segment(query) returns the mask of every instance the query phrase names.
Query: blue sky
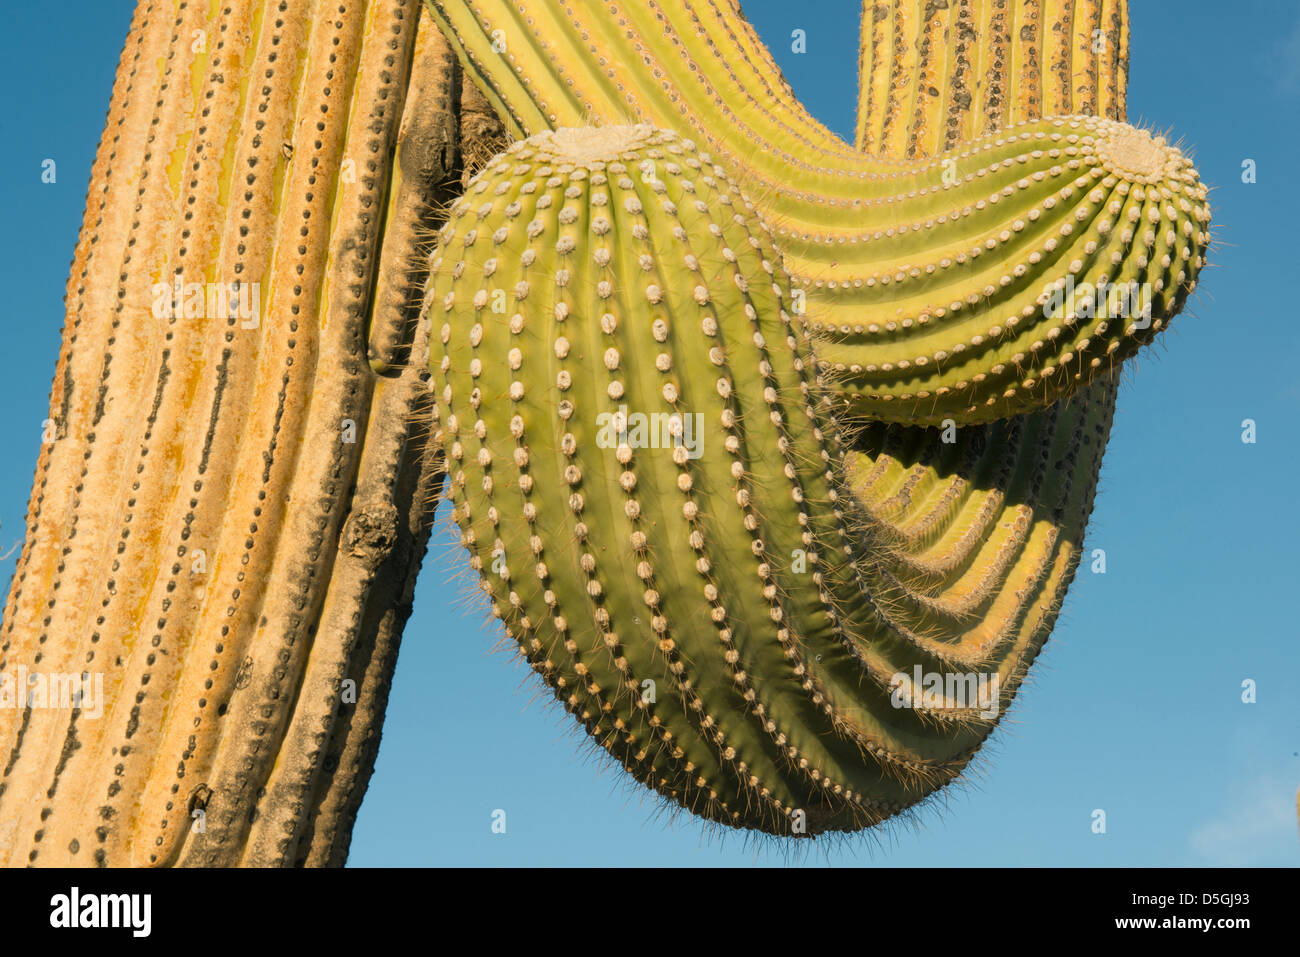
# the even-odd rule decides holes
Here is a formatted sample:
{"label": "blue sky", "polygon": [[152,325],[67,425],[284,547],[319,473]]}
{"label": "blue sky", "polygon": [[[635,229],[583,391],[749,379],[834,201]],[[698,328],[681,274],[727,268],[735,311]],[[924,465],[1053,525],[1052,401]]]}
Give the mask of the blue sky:
{"label": "blue sky", "polygon": [[[1294,805],[1300,774],[1300,651],[1295,610],[1300,544],[1296,475],[1300,462],[1300,326],[1292,315],[1297,246],[1285,231],[1299,222],[1300,6],[1256,0],[1225,7],[1216,0],[1134,1],[1130,119],[1169,128],[1192,151],[1211,195],[1218,244],[1191,309],[1132,367],[1121,397],[1087,545],[1107,552],[1107,574],[1079,572],[1054,635],[1009,717],[977,763],[972,782],[921,813],[917,824],[804,850],[803,863],[874,865],[1300,865]],[[630,864],[696,866],[788,864],[786,852],[661,815],[655,802],[594,756],[570,718],[544,701],[529,672],[498,647],[500,637],[476,603],[467,607],[460,558],[440,520],[399,660],[377,769],[354,832],[352,865]],[[60,335],[63,291],[130,3],[78,0],[55,17],[38,5],[12,5],[0,48],[4,66],[0,200],[8,227],[0,237],[0,270],[10,295],[0,360],[0,556],[19,540]],[[837,132],[851,136],[855,101],[857,0],[749,1],[742,4],[809,108]],[[807,53],[790,52],[793,29],[807,31]],[[1241,422],[1256,421],[1259,441],[1243,445]],[[1245,679],[1257,682],[1257,704],[1240,701]],[[42,161],[57,162],[57,182],[41,183]],[[1092,834],[1091,813],[1107,813],[1107,834]],[[1245,159],[1256,161],[1257,183],[1240,180]],[[491,832],[496,809],[507,812],[506,834]],[[8,582],[15,556],[0,561],[0,579]]]}

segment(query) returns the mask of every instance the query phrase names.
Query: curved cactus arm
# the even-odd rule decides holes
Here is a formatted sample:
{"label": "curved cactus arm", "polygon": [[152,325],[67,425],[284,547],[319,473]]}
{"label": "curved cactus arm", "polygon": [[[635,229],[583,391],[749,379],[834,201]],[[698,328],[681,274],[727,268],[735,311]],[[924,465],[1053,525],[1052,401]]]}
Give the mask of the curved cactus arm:
{"label": "curved cactus arm", "polygon": [[[374,0],[334,19],[257,0],[175,11],[141,0],[123,52],[68,288],[68,314],[51,405],[58,432],[39,460],[25,547],[5,612],[0,668],[102,677],[104,695],[95,707],[3,709],[0,734],[6,760],[0,779],[0,844],[9,863],[47,865],[341,863],[374,758],[389,679],[427,534],[438,470],[423,455],[421,363],[407,365],[422,277],[418,253],[443,181],[458,174],[456,119],[447,98],[460,92],[458,69],[436,29],[415,0]],[[403,110],[402,182],[390,193],[389,182]],[[235,282],[247,297],[223,306],[221,285]],[[408,99],[413,50],[425,53]],[[367,359],[393,364],[377,378]],[[179,310],[167,290],[182,283]]]}
{"label": "curved cactus arm", "polygon": [[[447,457],[453,512],[484,589],[528,660],[580,722],[637,778],[709,820],[794,834],[801,810],[811,832],[876,823],[920,799],[925,767],[907,773],[862,757],[868,748],[923,766],[929,761],[924,724],[915,713],[894,711],[878,688],[859,695],[849,643],[867,602],[850,564],[853,540],[835,507],[838,451],[819,417],[809,352],[784,308],[789,288],[764,228],[734,184],[675,134],[643,126],[563,131],[516,143],[471,184],[440,238],[427,303],[439,440]],[[637,169],[645,159],[663,163],[662,178],[643,180]]]}
{"label": "curved cactus arm", "polygon": [[[842,315],[809,311],[812,330],[822,340],[816,352],[855,411],[876,418],[934,425],[951,416],[964,423],[992,420],[1047,405],[1111,370],[1146,344],[1179,312],[1195,285],[1209,241],[1206,192],[1180,153],[1148,135],[1101,118],[1029,120],[923,164],[874,202],[896,207],[849,236],[876,247],[875,258],[840,299],[860,310],[852,324]],[[951,173],[950,186],[936,186],[945,166]],[[827,236],[844,234],[828,222]]]}
{"label": "curved cactus arm", "polygon": [[[939,157],[903,161],[861,153],[828,136],[784,87],[765,79],[780,73],[755,39],[733,55],[748,26],[733,2],[571,5],[509,0],[429,0],[466,66],[520,132],[632,118],[695,136],[739,179],[769,225],[806,302],[807,318],[823,342],[819,347],[854,412],[892,421],[934,425],[953,415],[970,424],[1041,407],[1112,371],[1113,365],[1145,343],[1180,309],[1204,261],[1209,216],[1205,190],[1179,151],[1144,133],[1105,119],[1026,120],[1004,135],[990,133]],[[990,82],[1000,83],[1006,37],[996,32],[976,52],[991,57]],[[1111,299],[1123,318],[1109,318]],[[1079,95],[1081,108],[1097,99]]]}
{"label": "curved cactus arm", "polygon": [[[1020,509],[1017,523],[989,530],[986,504],[954,482],[957,518],[915,535],[940,537],[958,526],[957,542],[901,578],[893,541],[873,514],[881,477],[843,476],[841,433],[813,376],[811,352],[786,311],[790,288],[762,222],[728,175],[676,134],[644,126],[559,130],[516,143],[471,183],[440,238],[427,299],[439,442],[447,457],[453,514],[492,608],[532,665],[581,723],[636,778],[709,820],[784,835],[859,828],[884,821],[956,778],[1002,713],[1036,654],[1072,556],[1049,521],[1030,522],[1035,507],[1053,514],[1084,511],[1093,487],[1072,485],[1073,466],[1110,411],[1092,409],[1092,432],[1057,430],[1055,411],[988,449],[973,440],[962,455],[969,467],[984,454],[1006,491],[992,505]],[[949,673],[981,672],[922,707],[899,704],[899,675]],[[648,159],[662,165],[662,179],[634,176]]]}

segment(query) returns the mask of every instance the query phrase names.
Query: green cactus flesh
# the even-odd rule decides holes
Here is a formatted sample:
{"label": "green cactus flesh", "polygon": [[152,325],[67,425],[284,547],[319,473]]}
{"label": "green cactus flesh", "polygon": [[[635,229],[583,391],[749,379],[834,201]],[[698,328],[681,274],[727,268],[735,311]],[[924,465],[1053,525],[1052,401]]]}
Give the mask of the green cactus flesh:
{"label": "green cactus flesh", "polygon": [[[425,308],[437,409],[437,440],[447,455],[453,513],[492,607],[531,664],[584,726],[637,779],[709,819],[782,834],[860,828],[890,817],[955,778],[993,725],[973,708],[929,711],[896,706],[893,675],[976,664],[1002,676],[999,713],[1037,649],[1038,630],[945,642],[883,625],[906,618],[909,592],[882,560],[897,550],[848,488],[840,429],[814,373],[809,339],[789,313],[789,282],[767,228],[735,184],[688,140],[644,126],[547,132],[511,147],[479,175],[453,209],[433,261]],[[1018,477],[1025,489],[1053,481],[1043,465]],[[883,604],[871,592],[888,578],[895,586]]]}

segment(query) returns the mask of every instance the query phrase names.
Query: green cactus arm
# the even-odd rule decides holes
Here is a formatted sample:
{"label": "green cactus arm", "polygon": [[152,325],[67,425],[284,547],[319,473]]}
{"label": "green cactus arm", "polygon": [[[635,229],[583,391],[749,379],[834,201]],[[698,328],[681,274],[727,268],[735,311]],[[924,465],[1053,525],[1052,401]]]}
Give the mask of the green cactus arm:
{"label": "green cactus arm", "polygon": [[[830,605],[839,612],[837,639],[793,660],[805,693],[823,712],[822,747],[804,756],[819,774],[858,785],[856,800],[842,807],[822,806],[813,829],[871,824],[954,779],[996,722],[967,711],[931,711],[919,727],[878,707],[892,670],[913,666],[992,671],[1000,680],[999,714],[1007,707],[1050,631],[1075,568],[1114,405],[1114,380],[1106,379],[1040,412],[985,426],[960,428],[951,447],[939,441],[936,432],[883,423],[868,427],[848,456],[847,481],[861,507],[852,575],[841,567]],[[523,647],[537,620],[526,615],[520,629],[517,608],[509,599],[493,605]],[[723,790],[727,806],[700,812],[725,821],[743,793]],[[777,801],[787,813],[800,785],[785,776]],[[698,810],[688,794],[663,777],[656,787]],[[839,744],[858,749],[858,761],[872,774],[854,773]],[[744,825],[773,831],[771,816],[742,816]],[[693,685],[704,698],[712,675],[695,673]],[[602,580],[605,595],[620,589],[617,571]],[[856,601],[855,588],[870,595],[868,603]],[[492,593],[494,583],[487,575],[484,588]]]}
{"label": "green cactus arm", "polygon": [[[968,145],[970,153],[1004,142],[976,172],[967,172],[958,160],[954,174],[982,194],[945,198],[938,214],[927,208],[874,234],[903,253],[853,281],[861,289],[843,297],[861,303],[860,321],[836,326],[811,309],[808,317],[821,340],[817,356],[832,370],[855,409],[873,416],[935,425],[950,417],[965,423],[993,420],[1048,404],[1137,352],[1181,309],[1204,262],[1209,217],[1204,190],[1181,157],[1148,136],[1102,119],[1030,121]],[[998,206],[992,229],[967,224],[971,217]],[[1030,195],[1038,183],[1052,183],[1045,198]],[[947,228],[954,241],[936,247],[935,240]],[[889,404],[902,404],[902,414],[891,413]]]}
{"label": "green cactus arm", "polygon": [[[1090,388],[1072,402],[1018,422],[1017,437],[994,436],[1008,467],[992,476],[992,488],[970,494],[986,524],[924,555],[907,555],[908,540],[889,541],[889,523],[869,514],[856,531],[868,537],[852,572],[834,571],[831,606],[845,613],[837,620],[836,643],[816,645],[818,668],[796,655],[793,672],[815,709],[826,706],[826,727],[805,759],[818,773],[856,796],[843,807],[822,807],[815,828],[857,826],[898,810],[898,784],[905,788],[903,806],[954,778],[993,723],[961,712],[945,716],[943,736],[912,728],[903,716],[880,709],[880,697],[891,670],[921,663],[990,668],[1001,678],[1006,705],[1048,632],[1078,560],[1078,542],[1095,490],[1096,471],[1113,403],[1113,390]],[[942,525],[957,491],[947,502],[927,503],[932,525]],[[495,610],[511,623],[518,606],[498,600]],[[602,594],[613,593],[623,585],[616,574],[602,584]],[[842,744],[858,750],[859,766],[839,749]],[[711,809],[701,813],[721,819],[736,809]],[[675,790],[672,795],[692,807],[694,798]],[[866,608],[858,599],[864,591],[872,597]],[[786,778],[785,791],[796,791],[798,784]],[[989,522],[1001,510],[1006,521]],[[970,483],[958,472],[956,484]],[[703,678],[694,687],[711,688]],[[769,827],[746,819],[748,826]]]}
{"label": "green cactus arm", "polygon": [[[924,795],[918,771],[862,758],[868,747],[905,761],[910,741],[925,744],[921,717],[889,708],[886,694],[854,695],[856,707],[836,707],[848,694],[842,677],[853,621],[864,613],[867,601],[841,547],[851,541],[828,505],[836,492],[835,459],[813,407],[811,362],[776,294],[789,296],[763,228],[719,171],[705,169],[691,146],[666,133],[587,133],[628,139],[602,149],[561,138],[517,143],[472,184],[443,234],[427,303],[439,405],[437,415],[456,518],[496,615],[581,722],[607,712],[637,739],[602,734],[601,742],[636,774],[642,749],[663,754],[656,788],[709,819],[787,833],[792,812],[806,810],[816,830],[876,823]],[[700,416],[700,427],[718,433],[695,448],[643,450],[635,437],[613,447],[601,428],[621,409]],[[645,157],[663,161],[665,179],[645,184],[630,174]],[[646,678],[663,682],[652,708],[640,694]],[[795,551],[808,552],[809,573],[789,570]]]}
{"label": "green cactus arm", "polygon": [[[683,0],[591,7],[492,0],[429,0],[464,62],[521,132],[585,122],[620,122],[627,116],[697,136],[741,181],[773,229],[788,268],[807,297],[807,318],[825,342],[819,346],[853,412],[894,421],[937,425],[949,417],[971,424],[1041,407],[1101,376],[1147,341],[1180,309],[1204,261],[1209,217],[1204,188],[1178,150],[1113,121],[1028,119],[936,158],[900,160],[854,152],[812,121],[782,85],[761,84],[760,76],[779,73],[757,44],[747,56],[732,57],[730,37],[749,30],[732,2],[697,8]],[[1122,317],[1097,318],[1088,291],[1099,282],[1108,284]],[[1049,287],[1079,285],[1059,312],[1046,312]],[[1103,15],[1089,6],[1079,20],[1086,26]],[[1129,317],[1135,305],[1151,316]],[[986,126],[1007,111],[986,114]]]}
{"label": "green cactus arm", "polygon": [[[706,818],[779,834],[800,833],[795,814],[804,811],[808,833],[878,824],[956,778],[992,728],[1036,655],[1072,557],[1049,522],[1028,522],[1032,509],[1076,509],[1092,488],[1071,486],[1072,467],[1088,435],[1057,430],[1055,409],[998,458],[1019,463],[1003,480],[1022,513],[1015,528],[975,548],[971,561],[984,590],[944,580],[945,568],[892,585],[899,569],[874,517],[870,482],[854,494],[841,480],[842,444],[813,377],[811,353],[784,308],[790,291],[761,221],[721,169],[705,166],[690,142],[646,126],[547,133],[513,145],[472,182],[440,237],[427,302],[438,441],[447,457],[454,516],[493,611],[570,712],[636,777]],[[895,677],[956,667],[997,677],[996,701],[939,712],[898,706]],[[696,445],[649,447],[630,419],[655,414],[697,416]],[[646,158],[662,165],[663,180],[630,176]],[[666,678],[666,687],[648,704],[641,682]],[[942,586],[923,608],[918,598],[936,577]],[[984,614],[1006,626],[981,630]],[[1020,440],[1036,454],[1018,456]]]}

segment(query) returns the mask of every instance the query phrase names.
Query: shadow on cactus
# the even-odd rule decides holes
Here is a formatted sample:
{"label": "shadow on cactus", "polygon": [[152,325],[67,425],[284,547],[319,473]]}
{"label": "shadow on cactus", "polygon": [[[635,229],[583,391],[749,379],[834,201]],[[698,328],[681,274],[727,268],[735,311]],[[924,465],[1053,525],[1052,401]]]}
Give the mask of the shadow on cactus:
{"label": "shadow on cactus", "polygon": [[[445,452],[452,512],[480,586],[522,654],[584,729],[636,780],[708,821],[780,836],[871,828],[956,780],[1005,712],[1050,631],[1075,568],[1113,411],[1119,366],[1167,325],[1193,291],[1209,245],[1206,191],[1182,153],[1146,132],[1100,116],[1023,117],[934,155],[880,156],[823,146],[817,163],[779,165],[779,150],[742,160],[754,131],[724,117],[654,110],[661,84],[636,76],[625,105],[600,107],[599,69],[580,56],[566,75],[588,124],[565,126],[559,109],[534,133],[509,87],[518,82],[534,100],[555,69],[539,51],[513,49],[513,71],[475,44],[494,23],[480,4],[472,23],[459,3],[433,3],[445,29],[507,123],[526,136],[492,159],[453,206],[433,254],[424,308],[436,405],[434,442]],[[668,36],[691,34],[676,4],[665,4]]]}

